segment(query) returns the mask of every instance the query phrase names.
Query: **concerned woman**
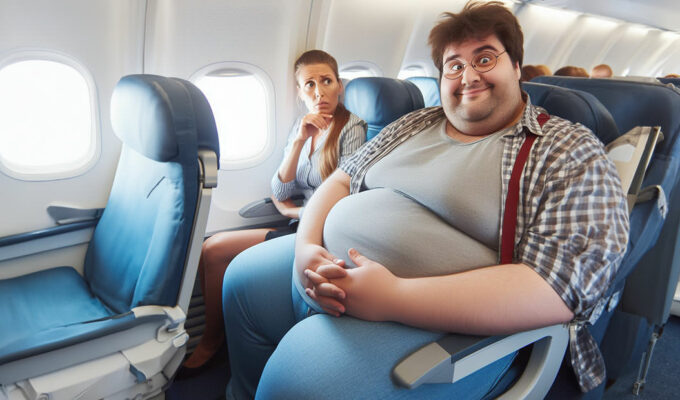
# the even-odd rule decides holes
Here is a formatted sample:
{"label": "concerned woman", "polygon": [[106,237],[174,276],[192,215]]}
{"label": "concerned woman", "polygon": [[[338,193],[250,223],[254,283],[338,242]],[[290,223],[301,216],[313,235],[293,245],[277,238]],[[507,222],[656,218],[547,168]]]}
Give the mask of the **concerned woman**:
{"label": "concerned woman", "polygon": [[[292,219],[300,219],[304,208],[296,206],[290,198],[294,194],[302,192],[308,200],[314,190],[335,170],[339,163],[358,149],[365,141],[366,123],[346,109],[339,100],[344,88],[339,76],[337,62],[330,54],[320,50],[311,50],[302,54],[294,63],[294,74],[297,85],[297,94],[307,108],[307,114],[298,119],[291,131],[281,164],[271,181],[273,202],[280,213]],[[293,223],[283,228],[269,228],[224,232],[213,235],[204,243],[199,264],[199,275],[201,280],[206,308],[206,328],[201,341],[190,357],[183,366],[189,370],[201,367],[213,356],[224,342],[221,289],[224,273],[231,260],[242,251],[263,241],[295,232],[297,225]]]}

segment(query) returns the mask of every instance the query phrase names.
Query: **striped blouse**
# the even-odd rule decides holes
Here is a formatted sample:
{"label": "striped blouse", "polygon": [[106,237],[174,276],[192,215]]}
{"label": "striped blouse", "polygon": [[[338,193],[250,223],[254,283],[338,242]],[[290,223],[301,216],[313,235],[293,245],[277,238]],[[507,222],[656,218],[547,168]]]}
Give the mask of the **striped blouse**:
{"label": "striped blouse", "polygon": [[[311,137],[304,144],[298,160],[295,179],[288,182],[282,182],[279,178],[277,169],[271,181],[271,186],[274,197],[281,201],[288,199],[293,195],[302,192],[305,196],[306,200],[310,198],[312,193],[322,182],[320,170],[320,155],[327,136],[324,136],[318,143],[310,158]],[[364,121],[350,112],[350,117],[340,133],[339,144],[340,155],[338,165],[355,152],[365,142],[367,125]],[[293,141],[298,131],[301,121],[300,117],[291,130],[284,153],[284,159],[292,149]]]}

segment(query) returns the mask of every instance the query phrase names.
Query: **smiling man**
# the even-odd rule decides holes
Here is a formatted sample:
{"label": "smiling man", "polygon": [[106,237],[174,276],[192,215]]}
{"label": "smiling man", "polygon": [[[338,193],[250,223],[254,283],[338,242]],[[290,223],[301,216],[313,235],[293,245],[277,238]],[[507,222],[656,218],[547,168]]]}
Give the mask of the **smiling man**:
{"label": "smiling man", "polygon": [[[458,14],[446,13],[430,34],[433,61],[439,69],[442,106],[415,111],[394,122],[342,164],[317,191],[308,204],[295,240],[283,239],[239,258],[239,270],[231,266],[225,278],[225,313],[235,385],[255,387],[263,362],[267,360],[257,391],[262,398],[436,398],[456,394],[456,398],[482,398],[512,362],[512,354],[453,385],[425,385],[408,392],[388,380],[390,371],[397,361],[425,343],[441,338],[445,332],[476,334],[504,334],[574,320],[572,347],[576,372],[583,391],[598,385],[604,377],[603,365],[592,339],[577,321],[587,320],[602,298],[624,255],[628,234],[627,208],[618,175],[598,139],[585,127],[551,115],[532,104],[519,85],[523,52],[523,35],[514,15],[500,3],[470,3]],[[281,297],[273,300],[271,287],[258,303],[253,289],[293,268],[293,293],[281,283]],[[295,245],[295,266],[291,265],[291,248]],[[510,180],[516,168],[518,180]]]}

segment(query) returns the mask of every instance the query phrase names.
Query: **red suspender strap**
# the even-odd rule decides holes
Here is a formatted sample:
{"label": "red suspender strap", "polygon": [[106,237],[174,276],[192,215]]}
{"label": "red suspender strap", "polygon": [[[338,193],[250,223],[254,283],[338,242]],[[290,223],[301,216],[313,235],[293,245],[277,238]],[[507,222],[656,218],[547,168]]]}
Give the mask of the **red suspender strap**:
{"label": "red suspender strap", "polygon": [[[511,175],[505,205],[505,210],[503,218],[503,226],[501,235],[501,264],[509,264],[513,262],[515,233],[516,229],[517,211],[519,199],[519,186],[522,173],[532,146],[537,136],[527,131],[527,135],[515,161]],[[537,121],[541,127],[550,117],[545,114],[539,114]]]}

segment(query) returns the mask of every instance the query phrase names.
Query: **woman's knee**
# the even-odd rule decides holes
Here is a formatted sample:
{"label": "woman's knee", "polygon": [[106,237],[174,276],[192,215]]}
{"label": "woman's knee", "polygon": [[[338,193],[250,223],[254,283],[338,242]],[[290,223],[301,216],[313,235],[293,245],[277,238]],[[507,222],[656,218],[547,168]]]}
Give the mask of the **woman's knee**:
{"label": "woman's knee", "polygon": [[225,256],[226,250],[229,246],[229,241],[221,234],[217,234],[210,237],[203,242],[201,256],[205,266],[210,268],[214,265],[221,264],[225,261]]}

